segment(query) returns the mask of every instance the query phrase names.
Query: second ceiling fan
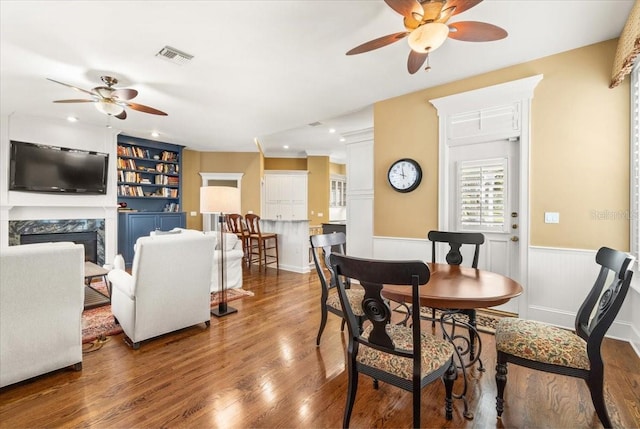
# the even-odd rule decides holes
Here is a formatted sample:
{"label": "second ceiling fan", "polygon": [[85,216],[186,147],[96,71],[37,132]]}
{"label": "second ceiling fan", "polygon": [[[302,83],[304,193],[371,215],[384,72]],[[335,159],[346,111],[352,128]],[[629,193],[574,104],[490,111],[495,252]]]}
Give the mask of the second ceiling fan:
{"label": "second ceiling fan", "polygon": [[[442,45],[447,37],[461,41],[482,42],[499,40],[507,37],[508,33],[500,27],[489,23],[474,21],[461,21],[449,24],[446,23],[451,17],[467,10],[479,4],[483,0],[385,0],[388,6],[404,17],[403,23],[406,31],[391,34],[369,41],[350,50],[345,54],[352,55],[368,52],[391,44],[408,36],[410,51],[407,64],[409,73],[413,74],[417,72],[428,59],[430,53]],[[430,69],[428,64],[426,70]]]}

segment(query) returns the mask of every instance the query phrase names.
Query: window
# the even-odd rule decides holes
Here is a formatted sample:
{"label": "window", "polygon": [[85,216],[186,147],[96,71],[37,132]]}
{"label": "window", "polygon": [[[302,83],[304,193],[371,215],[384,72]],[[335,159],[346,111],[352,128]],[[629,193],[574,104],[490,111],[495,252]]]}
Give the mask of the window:
{"label": "window", "polygon": [[631,128],[630,132],[631,140],[631,181],[630,185],[631,197],[630,229],[631,233],[631,253],[640,261],[640,62],[637,62],[631,73],[631,122],[630,120]]}
{"label": "window", "polygon": [[497,159],[459,162],[458,167],[458,228],[463,231],[505,231],[505,214],[507,210],[507,158]]}

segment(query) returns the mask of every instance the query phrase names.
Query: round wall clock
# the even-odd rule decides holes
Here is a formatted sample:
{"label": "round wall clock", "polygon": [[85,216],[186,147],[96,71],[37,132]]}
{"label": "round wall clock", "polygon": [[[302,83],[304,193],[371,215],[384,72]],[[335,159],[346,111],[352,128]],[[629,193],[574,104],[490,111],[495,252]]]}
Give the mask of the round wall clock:
{"label": "round wall clock", "polygon": [[405,193],[412,191],[418,187],[422,179],[422,171],[420,166],[416,160],[405,158],[396,161],[391,165],[388,171],[388,182],[394,190]]}

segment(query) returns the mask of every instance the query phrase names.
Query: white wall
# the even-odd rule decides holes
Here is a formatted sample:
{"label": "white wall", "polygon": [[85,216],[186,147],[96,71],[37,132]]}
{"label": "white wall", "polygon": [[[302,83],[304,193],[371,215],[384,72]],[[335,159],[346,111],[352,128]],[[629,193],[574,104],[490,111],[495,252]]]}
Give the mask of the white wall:
{"label": "white wall", "polygon": [[[0,248],[8,247],[8,221],[13,220],[69,219],[105,219],[105,259],[107,263],[112,262],[117,250],[117,215],[116,160],[117,130],[103,127],[85,125],[79,122],[73,123],[61,120],[13,114],[0,117],[2,132],[0,138]],[[8,191],[9,163],[9,140],[14,140],[109,153],[109,178],[106,195],[88,195],[54,194]]]}

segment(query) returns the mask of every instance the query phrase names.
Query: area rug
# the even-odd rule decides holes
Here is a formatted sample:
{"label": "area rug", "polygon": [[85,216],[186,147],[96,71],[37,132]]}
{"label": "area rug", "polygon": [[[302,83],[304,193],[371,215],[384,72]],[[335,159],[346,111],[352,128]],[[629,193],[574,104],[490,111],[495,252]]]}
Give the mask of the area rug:
{"label": "area rug", "polygon": [[[82,344],[91,343],[109,336],[116,335],[122,332],[122,328],[115,323],[110,304],[101,307],[85,310],[82,315]],[[250,296],[254,296],[254,292],[241,289],[231,289],[227,291],[227,302],[241,299]],[[211,307],[217,306],[220,302],[220,292],[211,293]],[[93,288],[106,291],[104,284],[92,283]]]}
{"label": "area rug", "polygon": [[[478,331],[488,333],[494,334],[497,323],[504,317],[517,317],[516,314],[486,308],[476,309],[476,324]],[[432,318],[432,308],[428,307],[421,307],[421,316],[428,319]],[[457,314],[453,316],[457,321],[468,322],[468,317],[463,314]],[[406,307],[400,306],[393,310],[402,313],[406,313]],[[442,310],[436,309],[436,319],[439,320],[442,314]]]}

